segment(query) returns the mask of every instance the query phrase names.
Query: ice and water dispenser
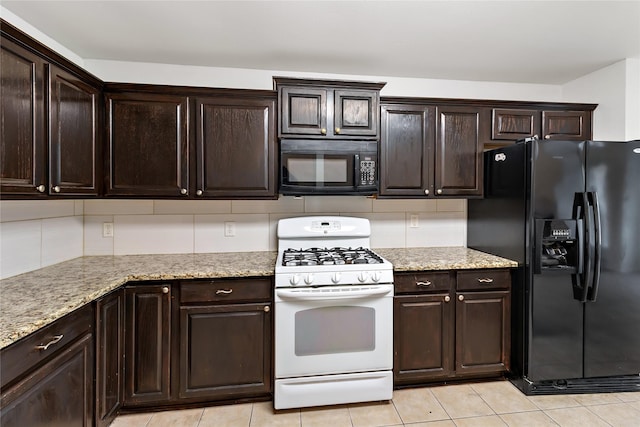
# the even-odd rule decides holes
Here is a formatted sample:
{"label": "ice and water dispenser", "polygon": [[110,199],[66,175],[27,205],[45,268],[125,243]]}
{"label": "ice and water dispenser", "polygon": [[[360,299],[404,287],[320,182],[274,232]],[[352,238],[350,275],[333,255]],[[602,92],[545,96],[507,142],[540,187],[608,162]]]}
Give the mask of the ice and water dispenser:
{"label": "ice and water dispenser", "polygon": [[578,221],[571,219],[536,219],[535,242],[534,273],[561,272],[572,274],[581,273],[581,260],[578,237]]}

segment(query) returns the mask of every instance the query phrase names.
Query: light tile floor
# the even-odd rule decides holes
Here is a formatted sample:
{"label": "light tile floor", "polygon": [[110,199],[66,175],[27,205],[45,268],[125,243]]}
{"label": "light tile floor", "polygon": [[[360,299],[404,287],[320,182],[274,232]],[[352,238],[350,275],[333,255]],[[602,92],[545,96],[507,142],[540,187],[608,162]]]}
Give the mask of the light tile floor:
{"label": "light tile floor", "polygon": [[413,388],[393,391],[393,401],[362,404],[339,405],[327,407],[274,411],[271,402],[252,403],[150,413],[121,415],[113,422],[112,427],[254,427],[273,426],[314,427],[318,426],[341,427],[407,426],[420,427],[548,426],[579,427],[603,426],[640,427],[640,392],[544,396],[525,396],[507,380],[480,383]]}

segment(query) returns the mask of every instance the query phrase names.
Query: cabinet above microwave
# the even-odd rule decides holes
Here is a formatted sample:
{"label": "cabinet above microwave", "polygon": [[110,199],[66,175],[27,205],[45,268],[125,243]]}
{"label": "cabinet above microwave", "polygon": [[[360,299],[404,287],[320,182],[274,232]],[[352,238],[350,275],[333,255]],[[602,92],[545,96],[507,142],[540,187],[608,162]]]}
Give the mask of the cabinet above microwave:
{"label": "cabinet above microwave", "polygon": [[325,80],[314,80],[274,77],[274,83],[279,99],[279,123],[278,134],[279,138],[343,139],[354,139],[377,140],[379,136],[379,112],[380,90],[386,83]]}

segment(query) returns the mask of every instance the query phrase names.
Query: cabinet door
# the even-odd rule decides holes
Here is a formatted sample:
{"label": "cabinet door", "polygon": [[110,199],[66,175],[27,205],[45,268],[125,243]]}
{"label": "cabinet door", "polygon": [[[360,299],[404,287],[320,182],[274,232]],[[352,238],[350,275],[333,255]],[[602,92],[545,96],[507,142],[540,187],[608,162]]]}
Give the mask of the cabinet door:
{"label": "cabinet door", "polygon": [[480,142],[481,127],[486,122],[481,116],[485,112],[481,109],[472,107],[437,107],[437,135],[435,147],[435,187],[436,195],[447,196],[482,196],[482,146]]}
{"label": "cabinet door", "polygon": [[270,393],[272,380],[271,369],[271,304],[237,304],[213,306],[183,306],[180,310],[180,393],[180,398],[222,399]]}
{"label": "cabinet door", "polygon": [[435,378],[447,377],[453,373],[454,359],[454,305],[448,294],[415,295],[399,296],[394,297],[394,382],[398,384],[419,382]]}
{"label": "cabinet door", "polygon": [[433,193],[433,175],[434,115],[435,111],[434,107],[389,104],[381,106],[381,141],[380,145],[381,155],[380,187],[379,192],[380,196],[398,196],[405,197],[429,195]]}
{"label": "cabinet door", "polygon": [[197,122],[197,196],[234,198],[243,197],[258,197],[275,198],[277,183],[276,167],[275,100],[263,99],[206,98],[196,100]]}
{"label": "cabinet door", "polygon": [[379,92],[371,90],[334,90],[334,127],[333,131],[335,135],[352,136],[370,136],[375,137],[378,133],[378,118]]}
{"label": "cabinet door", "polygon": [[586,140],[591,139],[592,135],[591,122],[591,111],[542,111],[542,132],[544,139],[567,140]]}
{"label": "cabinet door", "polygon": [[189,187],[187,119],[187,97],[155,94],[127,93],[112,93],[106,95],[106,99],[108,115],[107,138],[109,162],[106,195],[143,196],[187,196]]}
{"label": "cabinet door", "polygon": [[541,113],[537,110],[523,109],[502,109],[494,108],[492,111],[492,127],[491,140],[504,140],[516,142],[516,140],[540,135],[541,123],[540,117]]}
{"label": "cabinet door", "polygon": [[89,427],[93,425],[93,381],[94,367],[93,338],[91,334],[87,334],[29,375],[10,389],[2,394],[0,416],[0,424],[4,427],[49,426]]}
{"label": "cabinet door", "polygon": [[510,291],[493,291],[491,292],[457,292],[456,299],[456,374],[461,375],[490,374],[499,374],[505,372],[509,369],[510,335]]}
{"label": "cabinet door", "polygon": [[168,283],[158,285],[142,285],[125,288],[125,405],[134,405],[166,402],[170,396],[170,322],[171,316],[170,303],[171,287]]}
{"label": "cabinet door", "polygon": [[49,96],[49,193],[54,194],[87,194],[98,195],[98,189],[96,184],[98,99],[100,90],[85,83],[71,74],[50,65]]}
{"label": "cabinet door", "polygon": [[31,195],[46,192],[46,179],[45,168],[46,164],[44,102],[45,84],[44,75],[45,65],[42,59],[3,37],[1,41],[0,74],[0,121],[1,127],[0,140],[0,192],[5,193]]}
{"label": "cabinet door", "polygon": [[123,292],[118,290],[97,301],[96,310],[97,317],[96,324],[96,426],[108,426],[113,420],[122,404],[124,387],[122,380],[124,371],[123,366],[124,352],[123,348],[124,314]]}
{"label": "cabinet door", "polygon": [[323,89],[288,87],[283,87],[280,94],[280,112],[281,116],[280,121],[280,135],[315,135],[322,136],[327,134],[327,90]]}

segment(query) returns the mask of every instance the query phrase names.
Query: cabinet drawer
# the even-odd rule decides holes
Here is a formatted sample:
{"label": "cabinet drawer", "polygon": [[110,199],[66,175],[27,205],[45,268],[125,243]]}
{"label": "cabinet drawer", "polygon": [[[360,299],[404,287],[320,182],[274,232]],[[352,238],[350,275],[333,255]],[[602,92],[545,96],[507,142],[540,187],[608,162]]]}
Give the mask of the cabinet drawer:
{"label": "cabinet drawer", "polygon": [[0,364],[2,368],[2,376],[1,385],[3,389],[6,385],[26,374],[32,368],[50,358],[78,338],[93,330],[93,307],[90,303],[83,307],[44,327],[30,335],[4,349],[0,353]]}
{"label": "cabinet drawer", "polygon": [[408,293],[424,293],[438,291],[446,291],[450,290],[450,277],[449,272],[444,271],[442,272],[418,272],[403,274],[397,274],[394,276],[395,294]]}
{"label": "cabinet drawer", "polygon": [[456,288],[458,291],[465,290],[479,290],[510,289],[511,285],[511,276],[509,270],[473,270],[469,271],[457,271],[457,283]]}
{"label": "cabinet drawer", "polygon": [[227,302],[250,301],[271,300],[273,285],[271,279],[262,278],[258,279],[240,279],[236,280],[224,279],[216,279],[185,281],[181,282],[180,295],[180,303],[187,303],[210,302]]}

